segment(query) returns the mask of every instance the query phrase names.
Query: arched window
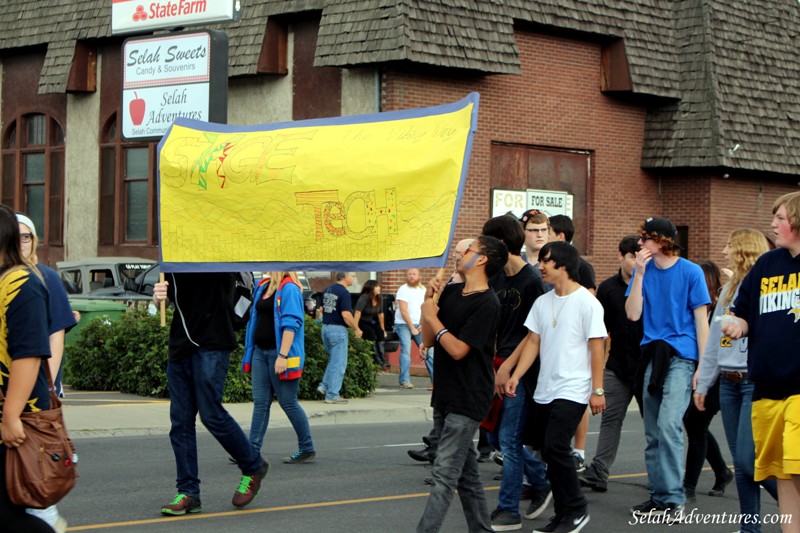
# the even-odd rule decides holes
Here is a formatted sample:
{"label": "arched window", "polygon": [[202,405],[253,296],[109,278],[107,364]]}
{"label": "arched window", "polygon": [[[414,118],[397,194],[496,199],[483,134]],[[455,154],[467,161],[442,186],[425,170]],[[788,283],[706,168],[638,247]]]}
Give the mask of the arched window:
{"label": "arched window", "polygon": [[103,129],[100,146],[101,154],[99,209],[99,245],[115,247],[119,245],[153,245],[157,243],[156,212],[154,178],[156,144],[152,143],[127,142],[122,139],[118,125],[117,114],[113,113]]}
{"label": "arched window", "polygon": [[47,114],[32,113],[23,115],[11,121],[6,128],[2,141],[3,168],[2,173],[2,202],[15,209],[26,213],[35,224],[40,243],[47,245],[62,245],[63,238],[64,170],[64,135],[63,130],[56,120]]}

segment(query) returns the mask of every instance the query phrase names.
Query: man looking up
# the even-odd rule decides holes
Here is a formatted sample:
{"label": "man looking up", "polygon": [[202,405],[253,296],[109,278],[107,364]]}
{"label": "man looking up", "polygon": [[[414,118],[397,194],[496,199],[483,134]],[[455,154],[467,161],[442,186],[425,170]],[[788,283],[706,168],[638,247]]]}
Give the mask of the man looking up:
{"label": "man looking up", "polygon": [[434,346],[436,355],[434,360],[436,381],[433,393],[434,409],[438,410],[443,420],[438,449],[432,472],[433,483],[426,507],[417,527],[417,533],[438,532],[443,524],[456,488],[471,532],[492,532],[485,496],[478,469],[477,455],[473,439],[481,421],[487,414],[493,393],[494,377],[492,362],[500,313],[500,303],[488,284],[489,278],[501,270],[508,257],[506,245],[491,236],[480,236],[465,252],[457,267],[465,282],[446,285],[437,303],[434,299],[434,291],[439,289],[441,281],[434,278],[429,285],[422,308],[422,329],[425,346]]}

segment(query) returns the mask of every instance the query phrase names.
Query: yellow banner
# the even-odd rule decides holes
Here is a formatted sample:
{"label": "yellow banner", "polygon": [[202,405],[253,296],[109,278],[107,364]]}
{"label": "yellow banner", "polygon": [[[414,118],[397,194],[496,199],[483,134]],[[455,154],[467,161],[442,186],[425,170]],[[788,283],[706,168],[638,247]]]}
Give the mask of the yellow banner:
{"label": "yellow banner", "polygon": [[477,117],[478,95],[474,93],[460,102],[439,107],[253,127],[228,126],[178,119],[159,144],[159,206],[162,268],[166,271],[311,269],[322,270],[384,270],[412,266],[441,266],[445,262],[468,165],[472,136]]}

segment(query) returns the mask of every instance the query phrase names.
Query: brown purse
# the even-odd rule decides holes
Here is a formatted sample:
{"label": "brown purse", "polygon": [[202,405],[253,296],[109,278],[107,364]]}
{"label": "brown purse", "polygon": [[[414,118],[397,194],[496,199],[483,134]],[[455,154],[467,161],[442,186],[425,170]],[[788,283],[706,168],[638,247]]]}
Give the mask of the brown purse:
{"label": "brown purse", "polygon": [[[64,424],[61,402],[54,391],[54,386],[49,367],[44,361],[50,392],[50,409],[36,412],[23,412],[20,417],[24,427],[26,437],[22,445],[16,448],[6,448],[6,486],[8,495],[13,504],[30,508],[42,509],[53,505],[62,499],[74,486],[78,475],[76,467],[77,457],[74,453],[75,449]],[[4,395],[0,389],[0,400],[4,400]]]}

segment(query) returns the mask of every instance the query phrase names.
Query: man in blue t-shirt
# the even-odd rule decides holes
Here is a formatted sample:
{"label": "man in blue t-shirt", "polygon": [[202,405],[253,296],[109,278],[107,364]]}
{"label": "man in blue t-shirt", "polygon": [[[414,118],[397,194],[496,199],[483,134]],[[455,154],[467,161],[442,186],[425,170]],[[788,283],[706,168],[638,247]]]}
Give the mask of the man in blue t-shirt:
{"label": "man in blue t-shirt", "polygon": [[685,499],[683,483],[684,462],[682,418],[690,399],[691,391],[696,380],[696,367],[708,336],[707,306],[711,304],[702,268],[679,256],[679,246],[674,242],[678,231],[672,222],[663,218],[652,217],[645,220],[640,229],[640,251],[636,253],[634,273],[626,294],[625,311],[629,320],[643,319],[644,335],[641,343],[643,359],[647,361],[643,382],[643,414],[646,440],[645,459],[650,491],[648,500],[631,508],[634,517],[662,515],[665,523],[682,521]]}
{"label": "man in blue t-shirt", "polygon": [[318,393],[323,396],[325,403],[334,404],[341,404],[348,402],[340,396],[340,391],[347,364],[348,346],[348,326],[358,331],[352,312],[352,300],[348,288],[354,283],[355,272],[336,272],[336,282],[324,291],[322,300],[323,312],[322,341],[329,356],[329,360],[322,381],[317,389]]}

